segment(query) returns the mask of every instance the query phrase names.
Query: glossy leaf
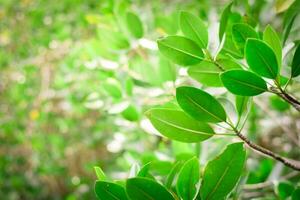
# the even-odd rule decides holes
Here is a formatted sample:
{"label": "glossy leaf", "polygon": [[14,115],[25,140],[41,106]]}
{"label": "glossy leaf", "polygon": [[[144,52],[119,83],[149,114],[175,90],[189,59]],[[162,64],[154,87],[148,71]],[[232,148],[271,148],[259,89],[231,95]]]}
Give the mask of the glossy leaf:
{"label": "glossy leaf", "polygon": [[228,4],[223,11],[221,15],[220,23],[219,28],[219,40],[221,41],[226,30],[229,17],[231,13],[231,8],[233,3],[232,2]]}
{"label": "glossy leaf", "polygon": [[175,186],[175,181],[177,177],[180,170],[184,163],[183,161],[177,161],[173,166],[168,175],[166,179],[165,186],[169,189],[171,189],[174,184]]}
{"label": "glossy leaf", "polygon": [[237,95],[235,100],[236,110],[238,114],[239,117],[241,117],[245,112],[247,109],[247,108],[250,98],[245,96],[241,96]]}
{"label": "glossy leaf", "polygon": [[135,14],[131,12],[128,12],[126,15],[126,20],[128,29],[131,34],[136,38],[142,38],[144,33],[143,29],[143,25],[139,17]]}
{"label": "glossy leaf", "polygon": [[262,78],[251,72],[242,70],[231,70],[225,72],[221,74],[221,79],[225,87],[232,93],[237,95],[246,96],[254,96],[262,93],[266,91],[267,91],[267,87],[266,83]]}
{"label": "glossy leaf", "polygon": [[222,122],[226,121],[226,114],[224,109],[220,103],[212,96],[206,92],[199,89],[192,87],[185,86],[177,88],[176,93],[177,102],[184,111],[194,118],[200,121],[209,122]]}
{"label": "glossy leaf", "polygon": [[100,180],[101,181],[106,180],[106,176],[102,169],[99,167],[95,166],[94,168],[96,175],[99,181]]}
{"label": "glossy leaf", "polygon": [[298,45],[294,54],[293,60],[292,63],[292,71],[291,76],[294,77],[299,76],[300,74],[300,45]]}
{"label": "glossy leaf", "polygon": [[200,189],[201,200],[221,200],[226,198],[233,189],[237,183],[241,175],[244,166],[245,160],[245,151],[242,143],[235,143],[227,146],[224,152],[214,159],[208,163],[205,168],[203,177]]}
{"label": "glossy leaf", "polygon": [[201,48],[206,48],[208,44],[208,33],[206,25],[202,21],[200,18],[190,13],[183,11],[180,14],[180,20],[179,22],[181,29],[185,36],[191,39],[197,43]]}
{"label": "glossy leaf", "polygon": [[200,174],[199,163],[198,159],[195,157],[186,162],[182,167],[179,173],[177,181],[177,192],[179,196],[180,197],[184,200],[194,200],[197,195],[199,188]]}
{"label": "glossy leaf", "polygon": [[146,114],[150,120],[153,126],[163,135],[171,139],[176,140],[183,142],[200,142],[205,140],[213,136],[214,132],[212,128],[207,124],[196,120],[191,117],[184,112],[180,110],[166,109],[154,108],[146,112]]}
{"label": "glossy leaf", "polygon": [[283,43],[284,45],[289,35],[295,20],[295,19],[300,12],[300,0],[295,0],[291,6],[288,9],[285,13],[283,23]]}
{"label": "glossy leaf", "polygon": [[258,34],[256,32],[250,25],[242,23],[237,23],[239,24],[234,24],[232,27],[232,34],[233,40],[235,44],[242,53],[244,53],[244,47],[248,38],[258,38]]}
{"label": "glossy leaf", "polygon": [[95,188],[95,192],[99,200],[126,200],[128,199],[124,188],[121,186],[117,184],[109,182],[101,181],[96,181]]}
{"label": "glossy leaf", "polygon": [[[190,67],[188,69],[188,75],[202,84],[206,86],[217,87],[222,87],[223,85],[221,81],[219,76],[222,71],[218,66],[211,62],[205,61],[203,61],[198,64]],[[225,70],[232,69],[241,68],[240,65],[228,59],[222,59],[217,61]]]}
{"label": "glossy leaf", "polygon": [[263,35],[263,39],[273,50],[276,55],[277,61],[279,66],[281,66],[282,55],[282,51],[281,42],[279,37],[275,30],[269,25],[268,25],[264,31]]}
{"label": "glossy leaf", "polygon": [[180,36],[168,36],[157,41],[160,52],[165,56],[171,60],[176,63],[184,66],[193,65],[199,63],[203,58],[203,53],[201,48],[193,41],[187,38]]}
{"label": "glossy leaf", "polygon": [[271,47],[264,42],[260,40],[256,39],[248,39],[246,43],[245,50],[245,54],[246,60],[251,70],[262,76],[267,78],[276,79],[278,75],[278,64],[276,56],[274,52]]}
{"label": "glossy leaf", "polygon": [[140,178],[132,178],[127,180],[126,183],[126,191],[128,195],[131,200],[175,200],[173,196],[171,194],[165,187],[158,183],[152,180],[147,178],[143,178],[139,177]]}

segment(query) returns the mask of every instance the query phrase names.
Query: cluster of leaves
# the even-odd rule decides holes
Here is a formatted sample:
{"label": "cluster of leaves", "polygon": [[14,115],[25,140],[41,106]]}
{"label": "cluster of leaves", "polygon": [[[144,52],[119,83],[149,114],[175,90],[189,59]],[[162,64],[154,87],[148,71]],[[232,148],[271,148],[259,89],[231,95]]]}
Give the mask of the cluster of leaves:
{"label": "cluster of leaves", "polygon": [[[254,144],[241,134],[249,116],[250,106],[254,102],[252,97],[268,92],[274,94],[281,104],[294,106],[295,111],[299,111],[299,101],[289,94],[286,90],[300,74],[300,45],[295,41],[293,47],[295,51],[292,57],[291,68],[287,70],[287,61],[283,60],[282,46],[287,40],[293,24],[293,20],[297,15],[293,8],[298,9],[300,1],[295,1],[285,13],[284,34],[282,40],[271,25],[267,25],[263,32],[259,32],[256,24],[242,18],[240,13],[233,11],[235,3],[231,3],[222,11],[219,29],[219,48],[213,57],[208,44],[215,38],[209,38],[207,26],[199,17],[184,11],[179,13],[179,25],[182,35],[172,35],[158,39],[157,44],[161,54],[179,66],[188,67],[187,74],[201,84],[202,88],[191,86],[180,86],[176,88],[176,98],[168,103],[152,108],[145,113],[155,128],[166,138],[186,143],[199,143],[215,136],[235,136],[242,140],[242,143],[235,143],[228,145],[225,151],[207,163],[200,177],[199,159],[195,157],[187,160],[180,165],[176,161],[166,178],[157,178],[147,173],[152,163],[145,164],[141,170],[137,172],[135,177],[130,177],[125,181],[114,183],[100,177],[95,186],[96,195],[101,199],[130,199],[134,200],[143,199],[181,199],[185,200],[200,199],[227,199],[239,180],[243,170],[246,157],[244,147],[244,141],[250,147],[286,164],[287,166],[299,171],[299,167],[288,164],[278,155]],[[227,99],[216,97],[202,89],[209,87],[226,88],[229,92],[223,92],[223,96],[227,97],[233,94],[235,98],[235,114],[229,113],[227,108],[233,104]],[[289,187],[289,184],[281,183],[277,189],[277,194],[280,199],[291,198],[295,200],[299,198],[299,188]],[[224,132],[216,132],[218,126]],[[290,71],[288,76],[284,75],[286,71]],[[234,120],[231,116],[236,116]]]}

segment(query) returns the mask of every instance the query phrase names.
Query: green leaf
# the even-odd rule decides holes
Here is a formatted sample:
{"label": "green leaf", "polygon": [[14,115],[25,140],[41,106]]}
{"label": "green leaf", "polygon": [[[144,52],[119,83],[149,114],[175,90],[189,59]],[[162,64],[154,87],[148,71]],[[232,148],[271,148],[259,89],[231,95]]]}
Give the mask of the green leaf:
{"label": "green leaf", "polygon": [[232,2],[228,4],[223,11],[221,15],[219,30],[219,40],[221,41],[226,30],[228,21],[229,19],[229,17],[231,13],[231,9],[233,2]]}
{"label": "green leaf", "polygon": [[236,110],[238,114],[239,117],[243,116],[242,115],[247,109],[250,98],[245,96],[241,96],[237,95],[235,100]]}
{"label": "green leaf", "polygon": [[159,50],[163,55],[171,60],[177,64],[183,65],[184,66],[193,65],[198,63],[203,60],[203,56],[204,56],[201,48],[193,41],[187,38],[180,36],[168,36],[157,41]]}
{"label": "green leaf", "polygon": [[278,75],[278,64],[276,56],[274,52],[271,47],[264,42],[260,40],[256,39],[248,39],[246,43],[245,52],[245,54],[246,60],[251,70],[262,76],[267,78],[276,79]]}
{"label": "green leaf", "polygon": [[131,12],[128,12],[126,15],[126,21],[129,32],[133,35],[132,36],[138,39],[138,38],[142,38],[144,33],[143,29],[143,25],[139,17],[135,14]]}
{"label": "green leaf", "polygon": [[244,166],[245,160],[245,151],[243,147],[243,143],[235,143],[227,146],[224,152],[214,159],[208,163],[205,169],[202,181],[200,190],[201,200],[218,200],[225,199],[228,195],[233,189],[237,183],[241,175]]}
{"label": "green leaf", "polygon": [[179,141],[184,142],[200,142],[205,140],[213,136],[214,132],[212,128],[208,124],[200,122],[192,118],[184,112],[180,110],[153,108],[146,112],[146,114],[150,120],[152,124],[160,133],[168,138]]}
{"label": "green leaf", "polygon": [[121,113],[123,117],[129,121],[138,121],[139,119],[139,113],[136,107],[132,105],[129,105],[126,109],[121,112],[123,113]]}
{"label": "green leaf", "polygon": [[294,2],[288,9],[285,13],[283,23],[283,43],[284,45],[290,33],[292,27],[295,20],[295,19],[300,12],[300,0],[295,0]]}
{"label": "green leaf", "polygon": [[182,167],[179,173],[177,181],[177,187],[176,187],[178,195],[184,200],[194,200],[197,195],[199,189],[200,173],[199,160],[195,157],[186,162]]}
{"label": "green leaf", "polygon": [[180,14],[180,18],[179,23],[182,31],[185,36],[191,39],[197,43],[201,48],[207,48],[208,42],[208,33],[207,28],[203,21],[198,17],[190,13],[183,11]]}
{"label": "green leaf", "polygon": [[248,38],[258,38],[258,35],[254,29],[250,26],[248,24],[238,23],[239,24],[234,24],[232,27],[232,34],[233,40],[235,44],[242,53],[244,53],[244,47]]}
{"label": "green leaf", "polygon": [[131,200],[175,200],[173,196],[171,194],[165,187],[158,183],[152,180],[147,178],[143,178],[139,177],[140,178],[132,178],[127,180],[126,183],[126,191],[128,195]]}
{"label": "green leaf", "polygon": [[111,96],[116,99],[118,99],[122,98],[122,92],[121,85],[116,79],[112,78],[108,78],[103,84],[104,90]]}
{"label": "green leaf", "polygon": [[100,200],[128,200],[127,196],[123,187],[117,184],[109,182],[101,181],[96,181],[95,188],[95,192],[97,196]]}
{"label": "green leaf", "polygon": [[149,173],[150,169],[152,163],[150,162],[146,164],[140,169],[140,170],[137,175],[139,177],[143,177],[152,179],[156,179]]}
{"label": "green leaf", "polygon": [[294,191],[292,195],[292,200],[299,200],[300,194],[300,188],[299,188],[295,190]]}
{"label": "green leaf", "polygon": [[169,189],[171,189],[173,185],[173,184],[175,181],[180,170],[184,163],[183,161],[177,161],[173,166],[168,175],[166,179],[165,186]]}
{"label": "green leaf", "polygon": [[280,182],[277,187],[277,193],[279,197],[280,200],[285,200],[289,197],[291,196],[295,189],[293,184],[289,182]]}
{"label": "green leaf", "polygon": [[209,122],[225,122],[226,120],[226,114],[224,109],[220,103],[212,96],[204,91],[201,90],[193,87],[184,86],[176,89],[176,95],[177,101],[181,108],[191,116],[196,119],[200,121]]}
{"label": "green leaf", "polygon": [[220,76],[222,81],[225,87],[232,93],[236,95],[247,96],[254,96],[262,93],[266,91],[267,91],[267,87],[266,83],[262,78],[251,72],[243,70],[232,70],[224,72]]}
{"label": "green leaf", "polygon": [[101,181],[106,180],[106,176],[102,169],[100,167],[96,166],[94,168],[96,175],[99,181],[100,180]]}
{"label": "green leaf", "polygon": [[[202,84],[206,86],[217,87],[222,87],[223,85],[221,81],[219,76],[222,71],[218,66],[211,62],[205,61],[203,61],[198,64],[194,66],[190,66],[188,69],[188,75]],[[228,59],[222,59],[217,61],[225,70],[238,68],[242,68],[238,64]]]}
{"label": "green leaf", "polygon": [[300,75],[300,46],[299,43],[294,54],[293,60],[292,63],[292,70],[291,77],[295,77]]}
{"label": "green leaf", "polygon": [[282,57],[282,51],[281,42],[279,37],[275,30],[269,25],[265,28],[263,35],[263,39],[273,50],[276,55],[277,61],[280,69]]}

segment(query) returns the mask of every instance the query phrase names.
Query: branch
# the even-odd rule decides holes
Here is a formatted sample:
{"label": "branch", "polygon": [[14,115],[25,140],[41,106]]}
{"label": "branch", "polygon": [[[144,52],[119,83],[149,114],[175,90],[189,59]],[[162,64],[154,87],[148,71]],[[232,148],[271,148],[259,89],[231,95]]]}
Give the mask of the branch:
{"label": "branch", "polygon": [[287,158],[281,156],[269,150],[254,143],[250,141],[250,140],[234,127],[232,127],[234,131],[240,139],[244,141],[249,147],[257,151],[274,159],[282,163],[288,167],[298,171],[300,171],[300,164],[296,163],[293,161]]}
{"label": "branch", "polygon": [[278,91],[273,87],[271,87],[270,90],[274,93],[280,97],[295,108],[296,110],[300,112],[300,102],[296,99],[287,93],[279,87],[277,88],[281,91],[280,92]]}

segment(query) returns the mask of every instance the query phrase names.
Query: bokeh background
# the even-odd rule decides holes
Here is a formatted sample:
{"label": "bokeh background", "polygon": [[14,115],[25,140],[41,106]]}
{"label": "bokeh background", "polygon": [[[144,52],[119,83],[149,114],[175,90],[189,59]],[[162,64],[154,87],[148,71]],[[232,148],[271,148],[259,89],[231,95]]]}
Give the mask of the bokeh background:
{"label": "bokeh background", "polygon": [[[151,160],[156,162],[161,174],[169,172],[171,157],[199,150],[198,147],[161,139],[151,127],[143,114],[147,108],[169,101],[174,94],[175,85],[184,82],[186,78],[181,71],[158,53],[155,40],[167,34],[174,34],[178,32],[177,18],[179,10],[188,10],[199,15],[202,19],[210,22],[211,38],[217,37],[218,15],[228,1],[183,0],[44,0],[0,0],[0,199],[12,200],[41,199],[95,199],[93,188],[95,179],[94,166],[99,166],[113,178],[125,178],[134,163],[146,163]],[[298,135],[291,130],[290,135],[281,137],[282,129],[272,122],[283,112],[289,113],[289,106],[275,98],[266,98],[259,102],[273,118],[269,120],[263,109],[253,109],[248,127],[248,134],[264,146],[282,152],[290,152],[296,158],[300,153],[290,151],[295,144],[289,138]],[[262,24],[271,23],[278,31],[282,18],[274,9],[275,1],[253,1],[252,16],[247,20],[261,20]],[[273,161],[265,159],[256,162],[250,159],[253,169],[250,168],[250,182],[259,182],[267,179],[273,167]],[[144,36],[138,40],[129,36],[123,14],[129,10],[139,16],[143,22]],[[226,144],[226,140],[214,139],[205,144],[207,151],[217,152]],[[296,131],[294,120],[297,116],[285,119],[289,129]],[[260,130],[259,123],[265,126],[263,135],[253,134]],[[211,43],[209,48],[216,49],[217,44]]]}

